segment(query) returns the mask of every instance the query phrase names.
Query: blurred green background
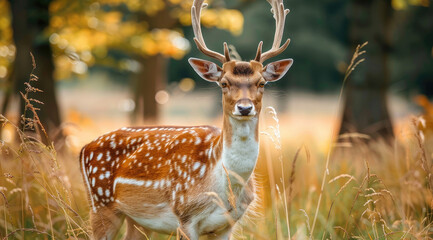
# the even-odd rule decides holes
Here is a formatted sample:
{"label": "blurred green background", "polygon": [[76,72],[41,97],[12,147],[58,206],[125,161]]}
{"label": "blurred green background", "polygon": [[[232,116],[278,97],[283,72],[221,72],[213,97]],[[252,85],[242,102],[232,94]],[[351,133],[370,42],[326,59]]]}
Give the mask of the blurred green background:
{"label": "blurred green background", "polygon": [[[19,94],[25,90],[24,82],[28,80],[32,67],[30,51],[35,57],[37,67],[34,73],[40,78],[36,86],[45,92],[36,98],[45,103],[40,112],[41,120],[51,132],[65,122],[74,122],[81,125],[87,121],[99,122],[97,116],[105,112],[110,117],[100,116],[108,121],[122,115],[122,123],[131,124],[161,122],[162,118],[170,119],[178,113],[188,119],[190,112],[178,108],[176,99],[202,93],[215,101],[200,107],[207,117],[218,116],[219,93],[215,86],[199,79],[187,62],[188,57],[205,58],[192,41],[193,35],[189,16],[192,0],[80,0],[76,1],[56,0],[0,0],[0,112],[17,121],[24,106]],[[413,98],[418,95],[433,96],[433,11],[430,0],[348,0],[286,0],[284,5],[292,11],[287,17],[284,36],[292,39],[290,46],[279,58],[292,58],[296,61],[288,74],[280,81],[270,87],[274,92],[276,106],[283,112],[287,107],[289,94],[300,91],[316,94],[333,94],[338,92],[342,85],[342,80],[356,45],[369,41],[368,45],[364,48],[366,61],[359,66],[348,83],[341,132],[356,131],[388,137],[393,135],[387,102],[387,93],[398,96],[416,109]],[[212,0],[202,15],[203,32],[207,44],[212,50],[222,51],[223,41],[233,45],[243,60],[249,60],[254,57],[258,43],[264,40],[264,49],[268,49],[272,42],[275,27],[269,4],[264,0]],[[368,126],[380,122],[382,127],[371,130]],[[109,104],[117,106],[113,109],[101,107]]]}

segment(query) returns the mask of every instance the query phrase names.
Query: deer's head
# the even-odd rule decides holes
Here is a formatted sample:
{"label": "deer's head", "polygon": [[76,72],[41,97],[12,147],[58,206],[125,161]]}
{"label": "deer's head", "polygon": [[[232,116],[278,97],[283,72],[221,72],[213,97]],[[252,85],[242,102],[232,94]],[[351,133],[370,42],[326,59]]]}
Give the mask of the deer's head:
{"label": "deer's head", "polygon": [[215,82],[221,87],[223,94],[223,108],[226,114],[240,120],[247,120],[257,115],[260,111],[264,87],[268,82],[272,82],[281,79],[290,68],[293,62],[292,58],[269,63],[263,67],[263,62],[270,58],[278,55],[284,51],[290,43],[290,38],[280,47],[283,34],[285,17],[290,10],[284,8],[282,0],[274,0],[270,1],[276,22],[276,30],[272,47],[269,51],[262,53],[262,42],[259,43],[255,59],[249,62],[236,60],[231,60],[228,48],[226,43],[224,43],[224,55],[207,48],[202,35],[200,24],[200,19],[201,9],[207,6],[203,4],[204,0],[194,0],[191,12],[192,24],[195,36],[194,40],[199,50],[206,55],[215,59],[222,63],[221,67],[212,62],[195,58],[190,58],[189,62],[195,71],[204,79],[208,81]]}

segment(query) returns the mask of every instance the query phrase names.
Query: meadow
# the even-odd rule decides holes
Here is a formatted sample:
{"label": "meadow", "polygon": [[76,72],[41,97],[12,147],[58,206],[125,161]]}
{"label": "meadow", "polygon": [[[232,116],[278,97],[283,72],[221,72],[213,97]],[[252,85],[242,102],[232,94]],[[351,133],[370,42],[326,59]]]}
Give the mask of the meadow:
{"label": "meadow", "polygon": [[[258,181],[257,202],[236,229],[234,239],[433,239],[433,165],[433,140],[431,116],[419,116],[409,115],[404,104],[393,98],[391,109],[401,117],[395,118],[395,140],[391,147],[383,141],[366,141],[368,137],[361,134],[351,134],[336,136],[341,101],[338,94],[318,97],[307,94],[296,94],[284,99],[290,103],[280,108],[281,116],[273,107],[281,100],[277,91],[269,91],[261,118],[260,154],[255,173]],[[74,96],[63,95],[63,104],[69,107],[63,129],[64,140],[43,141],[45,133],[31,134],[17,126],[15,122],[0,114],[0,120],[4,142],[0,142],[0,169],[2,173],[0,180],[0,238],[5,239],[90,239],[90,232],[88,218],[89,207],[78,163],[79,150],[85,144],[105,132],[128,125],[127,114],[115,114],[110,110],[127,95],[98,93],[92,90],[81,90],[81,94],[90,94],[79,99],[99,98],[98,110],[77,110],[77,106],[86,105]],[[217,95],[202,91],[186,95],[174,94],[169,104],[163,107],[162,124],[221,124],[220,116],[210,117],[202,112],[216,111]],[[179,239],[174,232],[171,236],[154,234],[143,239]],[[28,111],[35,111],[35,100],[25,93]],[[30,128],[40,124],[37,117],[24,126]],[[120,240],[125,229],[117,235]],[[29,94],[36,90],[28,87]],[[201,102],[208,103],[202,107]]]}

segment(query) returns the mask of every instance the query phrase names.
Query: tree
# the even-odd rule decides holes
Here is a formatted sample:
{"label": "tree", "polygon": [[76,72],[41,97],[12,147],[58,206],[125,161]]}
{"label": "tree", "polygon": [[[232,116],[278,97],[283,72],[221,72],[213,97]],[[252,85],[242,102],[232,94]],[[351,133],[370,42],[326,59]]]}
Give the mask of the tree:
{"label": "tree", "polygon": [[[58,104],[56,100],[54,79],[59,80],[73,76],[82,76],[87,74],[88,68],[96,64],[116,69],[136,75],[137,80],[132,88],[138,108],[133,113],[141,113],[144,119],[156,119],[157,115],[156,91],[164,88],[167,58],[181,59],[191,46],[179,27],[190,24],[190,7],[192,2],[188,0],[160,0],[139,2],[130,0],[75,1],[57,0],[39,0],[35,1],[25,0],[11,0],[11,27],[13,31],[13,41],[16,47],[15,58],[7,82],[3,83],[6,89],[1,108],[3,114],[7,111],[10,101],[24,91],[24,82],[28,80],[32,67],[30,52],[35,56],[37,67],[35,74],[39,76],[39,81],[35,86],[45,91],[36,98],[45,103],[40,112],[40,118],[47,129],[55,130],[61,123]],[[229,30],[233,33],[241,33],[243,18],[239,11],[218,8],[208,10],[203,17],[203,25],[210,27],[218,26],[220,28]],[[6,21],[2,21],[0,27],[0,43],[9,42],[7,26],[3,26]],[[1,73],[9,63],[0,58]],[[1,19],[8,20],[3,8]],[[0,5],[5,5],[5,0],[0,0]],[[135,61],[135,67],[128,63]],[[20,109],[25,109],[22,101]],[[0,78],[5,78],[4,74],[0,74]]]}
{"label": "tree", "polygon": [[[136,107],[133,113],[133,119],[156,120],[158,113],[158,105],[155,99],[156,92],[165,88],[166,79],[165,75],[168,58],[181,59],[190,48],[189,41],[183,37],[182,26],[190,25],[190,8],[193,1],[187,0],[162,0],[148,1],[114,0],[91,1],[87,2],[83,6],[77,1],[58,0],[53,2],[51,9],[53,17],[51,24],[52,35],[50,39],[55,48],[57,59],[63,63],[57,65],[64,69],[56,71],[64,77],[68,77],[68,73],[83,74],[87,73],[74,71],[74,64],[89,66],[96,64],[119,68],[119,63],[126,60],[135,62],[139,67],[126,68],[121,66],[122,70],[130,71],[136,77],[131,89],[133,93]],[[222,8],[206,10],[202,20],[204,26],[222,28],[236,34],[242,32],[243,18],[239,11]],[[74,56],[73,64],[66,56]]]}
{"label": "tree", "polygon": [[[34,73],[40,80],[33,85],[45,92],[37,96],[38,100],[45,104],[38,113],[40,120],[47,130],[51,130],[57,129],[61,123],[59,111],[55,93],[54,78],[53,79],[54,66],[51,49],[48,39],[43,33],[49,25],[49,10],[50,0],[40,0],[36,1],[26,0],[15,0],[10,2],[12,19],[11,24],[13,32],[13,39],[16,48],[15,61],[14,59],[12,74],[10,78],[10,89],[5,96],[3,103],[2,111],[6,112],[10,99],[16,96],[20,99],[20,108],[21,114],[30,114],[22,112],[26,103],[21,99],[20,92],[25,92],[25,87],[24,83],[29,80],[30,75],[32,68],[32,63],[30,53],[33,52],[38,67]],[[32,117],[31,114],[24,117]],[[53,131],[48,131],[49,134]]]}
{"label": "tree", "polygon": [[389,87],[390,79],[389,62],[389,52],[391,48],[391,25],[392,11],[391,0],[353,0],[350,11],[350,34],[349,38],[353,48],[358,44],[368,41],[369,43],[366,48],[366,61],[358,66],[352,77],[348,82],[345,96],[343,113],[340,131],[340,134],[351,132],[357,132],[369,135],[373,139],[382,138],[389,141],[393,139],[394,135],[387,103],[387,91]]}

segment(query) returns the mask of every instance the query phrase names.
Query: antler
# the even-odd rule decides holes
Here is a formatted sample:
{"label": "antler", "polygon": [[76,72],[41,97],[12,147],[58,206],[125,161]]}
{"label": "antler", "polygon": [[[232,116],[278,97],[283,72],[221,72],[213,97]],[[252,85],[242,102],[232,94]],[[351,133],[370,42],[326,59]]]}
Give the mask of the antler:
{"label": "antler", "polygon": [[194,0],[191,10],[191,17],[193,30],[195,35],[194,40],[199,50],[209,57],[214,58],[218,60],[222,63],[224,63],[230,61],[229,51],[226,42],[224,42],[224,55],[221,54],[217,52],[213,51],[208,48],[207,47],[203,38],[201,28],[200,21],[201,9],[207,7],[207,4],[203,4],[204,0]]}
{"label": "antler", "polygon": [[256,55],[255,60],[261,63],[272,57],[276,56],[282,53],[286,49],[290,42],[290,38],[280,47],[283,35],[284,30],[285,18],[290,11],[289,9],[284,9],[283,0],[267,0],[272,6],[271,12],[272,12],[276,22],[276,27],[273,44],[271,49],[264,53],[262,53],[262,45],[263,43],[262,40],[259,44]]}

